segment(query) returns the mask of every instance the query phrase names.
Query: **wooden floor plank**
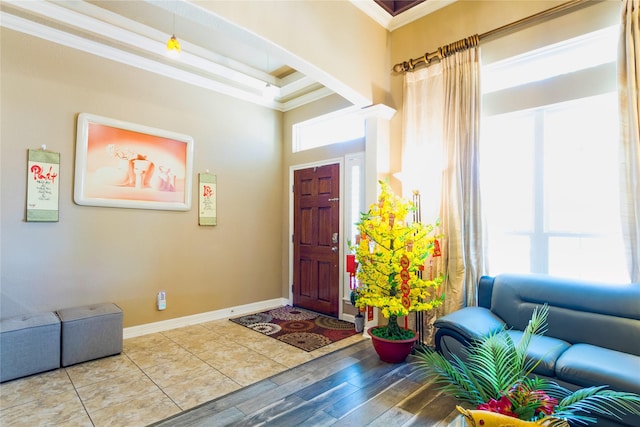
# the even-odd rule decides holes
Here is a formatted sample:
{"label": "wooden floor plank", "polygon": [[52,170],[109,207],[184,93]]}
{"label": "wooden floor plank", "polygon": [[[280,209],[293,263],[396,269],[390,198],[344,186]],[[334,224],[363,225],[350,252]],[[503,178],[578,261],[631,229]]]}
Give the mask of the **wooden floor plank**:
{"label": "wooden floor plank", "polygon": [[428,405],[425,406],[417,412],[415,418],[417,425],[436,425],[441,420],[451,413],[454,408],[455,410],[456,400],[451,397],[440,394],[430,401]]}
{"label": "wooden floor plank", "polygon": [[225,399],[218,400],[210,403],[213,410],[223,410],[235,406],[239,403],[244,402],[253,398],[258,398],[267,394],[268,394],[279,386],[268,379],[265,379],[249,386],[245,387],[225,396]]}
{"label": "wooden floor plank", "polygon": [[[326,427],[330,426],[339,425],[337,420],[329,415],[323,411],[318,411],[302,423],[298,425],[302,427],[310,426],[317,427]],[[265,425],[272,427],[285,427],[280,422],[280,420],[275,420]],[[294,427],[296,426],[286,424],[287,427]]]}
{"label": "wooden floor plank", "polygon": [[302,405],[294,410],[288,411],[274,418],[273,421],[278,421],[283,426],[294,426],[304,424],[311,417],[321,412],[327,413],[323,410],[332,404],[357,390],[355,386],[347,383],[343,383],[307,401]]}
{"label": "wooden floor plank", "polygon": [[376,395],[371,397],[368,401],[364,402],[353,411],[344,417],[340,418],[340,421],[350,423],[352,419],[357,418],[367,425],[393,408],[407,396],[420,387],[420,385],[410,380],[398,376],[397,372],[393,374],[399,379],[386,388],[379,391]]}
{"label": "wooden floor plank", "polygon": [[432,381],[422,385],[404,400],[404,401],[399,404],[399,407],[411,413],[417,413],[439,395],[439,386]]}
{"label": "wooden floor plank", "polygon": [[361,369],[361,373],[356,377],[350,380],[353,384],[361,387],[365,387],[376,381],[381,377],[391,372],[397,371],[399,369],[403,369],[407,366],[405,365],[392,364],[381,361],[375,352],[358,364],[358,368]]}
{"label": "wooden floor plank", "polygon": [[380,370],[385,373],[374,381],[368,380],[358,393],[354,393],[326,410],[327,413],[336,418],[340,419],[345,415],[374,397],[378,394],[403,378],[403,375],[397,373],[394,371],[401,369],[397,366],[396,369],[388,373],[381,369]]}
{"label": "wooden floor plank", "polygon": [[376,418],[371,421],[368,425],[368,427],[382,427],[397,426],[401,426],[409,422],[415,415],[402,409],[398,407],[393,407]]}
{"label": "wooden floor plank", "polygon": [[234,423],[240,422],[245,418],[245,414],[234,407],[224,410],[213,412],[209,412],[193,410],[179,415],[180,416],[167,419],[153,425],[155,426],[162,427],[208,427],[234,425]]}
{"label": "wooden floor plank", "polygon": [[444,427],[457,415],[455,411],[455,400],[442,395],[436,386],[416,375],[416,367],[410,363],[390,364],[380,361],[370,342],[363,341],[281,373],[156,424],[154,426],[201,427],[244,426],[321,427],[333,425],[343,427],[361,427],[367,425],[384,427],[417,426]]}
{"label": "wooden floor plank", "polygon": [[306,373],[319,371],[329,369],[337,363],[344,364],[346,360],[357,362],[361,357],[362,352],[367,352],[371,345],[367,340],[352,345],[308,362],[293,369],[288,370],[277,375],[271,379],[278,384],[282,384],[295,379],[301,375]]}
{"label": "wooden floor plank", "polygon": [[318,377],[318,380],[297,392],[295,394],[304,399],[308,400],[317,395],[323,393],[339,384],[346,382],[355,378],[359,378],[363,373],[363,362],[361,361],[358,363],[347,367],[343,369],[340,369],[324,378]]}
{"label": "wooden floor plank", "polygon": [[[300,391],[319,382],[324,381],[326,377],[332,375],[332,367],[324,366],[319,369],[307,371],[301,376],[293,377],[287,382],[278,381],[282,384],[272,389],[268,393],[248,399],[237,405],[238,409],[246,413],[250,413],[257,408],[262,408],[289,395]],[[335,360],[333,369],[338,369],[344,366],[346,370],[351,366],[357,364],[359,360],[349,357],[342,360]]]}
{"label": "wooden floor plank", "polygon": [[285,413],[294,408],[299,408],[306,402],[302,399],[301,399],[296,396],[290,395],[284,398],[245,417],[242,421],[234,423],[234,426],[241,427],[251,427],[259,425],[266,422],[269,422],[284,412]]}

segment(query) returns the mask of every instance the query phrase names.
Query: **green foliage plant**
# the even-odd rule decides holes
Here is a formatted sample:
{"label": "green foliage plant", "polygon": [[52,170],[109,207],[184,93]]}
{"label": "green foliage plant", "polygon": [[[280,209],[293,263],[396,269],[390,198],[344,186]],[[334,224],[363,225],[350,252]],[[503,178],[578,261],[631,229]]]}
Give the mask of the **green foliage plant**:
{"label": "green foliage plant", "polygon": [[538,377],[532,373],[540,361],[526,357],[528,347],[534,337],[545,334],[548,305],[535,310],[519,342],[515,343],[505,328],[472,342],[466,349],[466,362],[453,354],[451,361],[429,347],[419,349],[413,362],[427,378],[434,378],[444,392],[479,409],[498,413],[548,426],[568,427],[568,422],[584,425],[598,421],[590,414],[606,415],[617,418],[627,413],[640,415],[640,395],[634,393],[615,391],[604,385],[584,388],[573,392],[548,379]]}

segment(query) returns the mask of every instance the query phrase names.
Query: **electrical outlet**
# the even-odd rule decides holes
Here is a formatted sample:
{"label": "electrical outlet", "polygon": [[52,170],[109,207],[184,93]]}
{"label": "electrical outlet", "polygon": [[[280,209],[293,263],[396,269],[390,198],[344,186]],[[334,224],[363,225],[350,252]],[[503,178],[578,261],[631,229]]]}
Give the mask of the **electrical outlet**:
{"label": "electrical outlet", "polygon": [[160,310],[165,310],[166,308],[166,295],[165,291],[162,291],[157,294],[157,309]]}

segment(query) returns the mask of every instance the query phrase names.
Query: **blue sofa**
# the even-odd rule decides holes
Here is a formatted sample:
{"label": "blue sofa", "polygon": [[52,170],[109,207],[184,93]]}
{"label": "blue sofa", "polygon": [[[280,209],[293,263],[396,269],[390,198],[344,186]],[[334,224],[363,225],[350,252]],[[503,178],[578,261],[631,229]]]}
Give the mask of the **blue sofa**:
{"label": "blue sofa", "polygon": [[[444,316],[436,320],[436,350],[450,359],[452,353],[464,359],[463,349],[471,340],[506,327],[516,343],[530,319],[534,308],[548,303],[547,332],[541,337],[536,337],[529,348],[530,357],[543,360],[533,372],[540,377],[546,377],[571,390],[598,385],[608,385],[614,390],[634,392],[640,394],[640,283],[619,285],[563,279],[541,275],[505,274],[492,277],[484,276],[479,280],[478,307],[467,307]],[[628,415],[621,420],[599,417],[597,426],[617,426],[640,427],[640,416]]]}

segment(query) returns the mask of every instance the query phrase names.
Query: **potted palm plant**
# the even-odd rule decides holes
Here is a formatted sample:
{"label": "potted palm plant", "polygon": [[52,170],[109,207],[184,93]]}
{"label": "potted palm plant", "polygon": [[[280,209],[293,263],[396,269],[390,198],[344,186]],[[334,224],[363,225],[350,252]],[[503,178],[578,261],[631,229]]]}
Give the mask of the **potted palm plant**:
{"label": "potted palm plant", "polygon": [[569,423],[583,425],[597,421],[590,413],[617,417],[626,413],[640,414],[640,394],[610,390],[606,385],[584,388],[573,392],[550,380],[532,375],[533,371],[540,361],[526,357],[528,347],[534,337],[545,333],[548,308],[545,304],[540,310],[535,309],[520,341],[515,344],[505,329],[481,338],[467,348],[465,361],[455,355],[451,361],[432,349],[426,348],[417,351],[413,362],[423,374],[440,384],[442,390],[475,409],[457,407],[470,427],[490,427],[506,425],[525,426],[569,427]]}
{"label": "potted palm plant", "polygon": [[412,202],[394,195],[387,182],[380,182],[381,190],[377,203],[372,204],[367,213],[362,213],[358,225],[359,237],[353,247],[358,265],[357,278],[360,285],[355,303],[357,308],[374,307],[380,309],[384,318],[388,319],[387,324],[370,328],[368,332],[373,341],[374,347],[384,362],[397,363],[404,361],[410,352],[417,337],[415,332],[401,327],[398,323],[398,317],[407,315],[411,312],[430,310],[442,304],[443,298],[437,291],[443,279],[442,275],[435,278],[423,278],[422,272],[429,256],[433,254],[436,240],[439,236],[434,235],[434,225],[408,221],[407,217],[415,208]]}

